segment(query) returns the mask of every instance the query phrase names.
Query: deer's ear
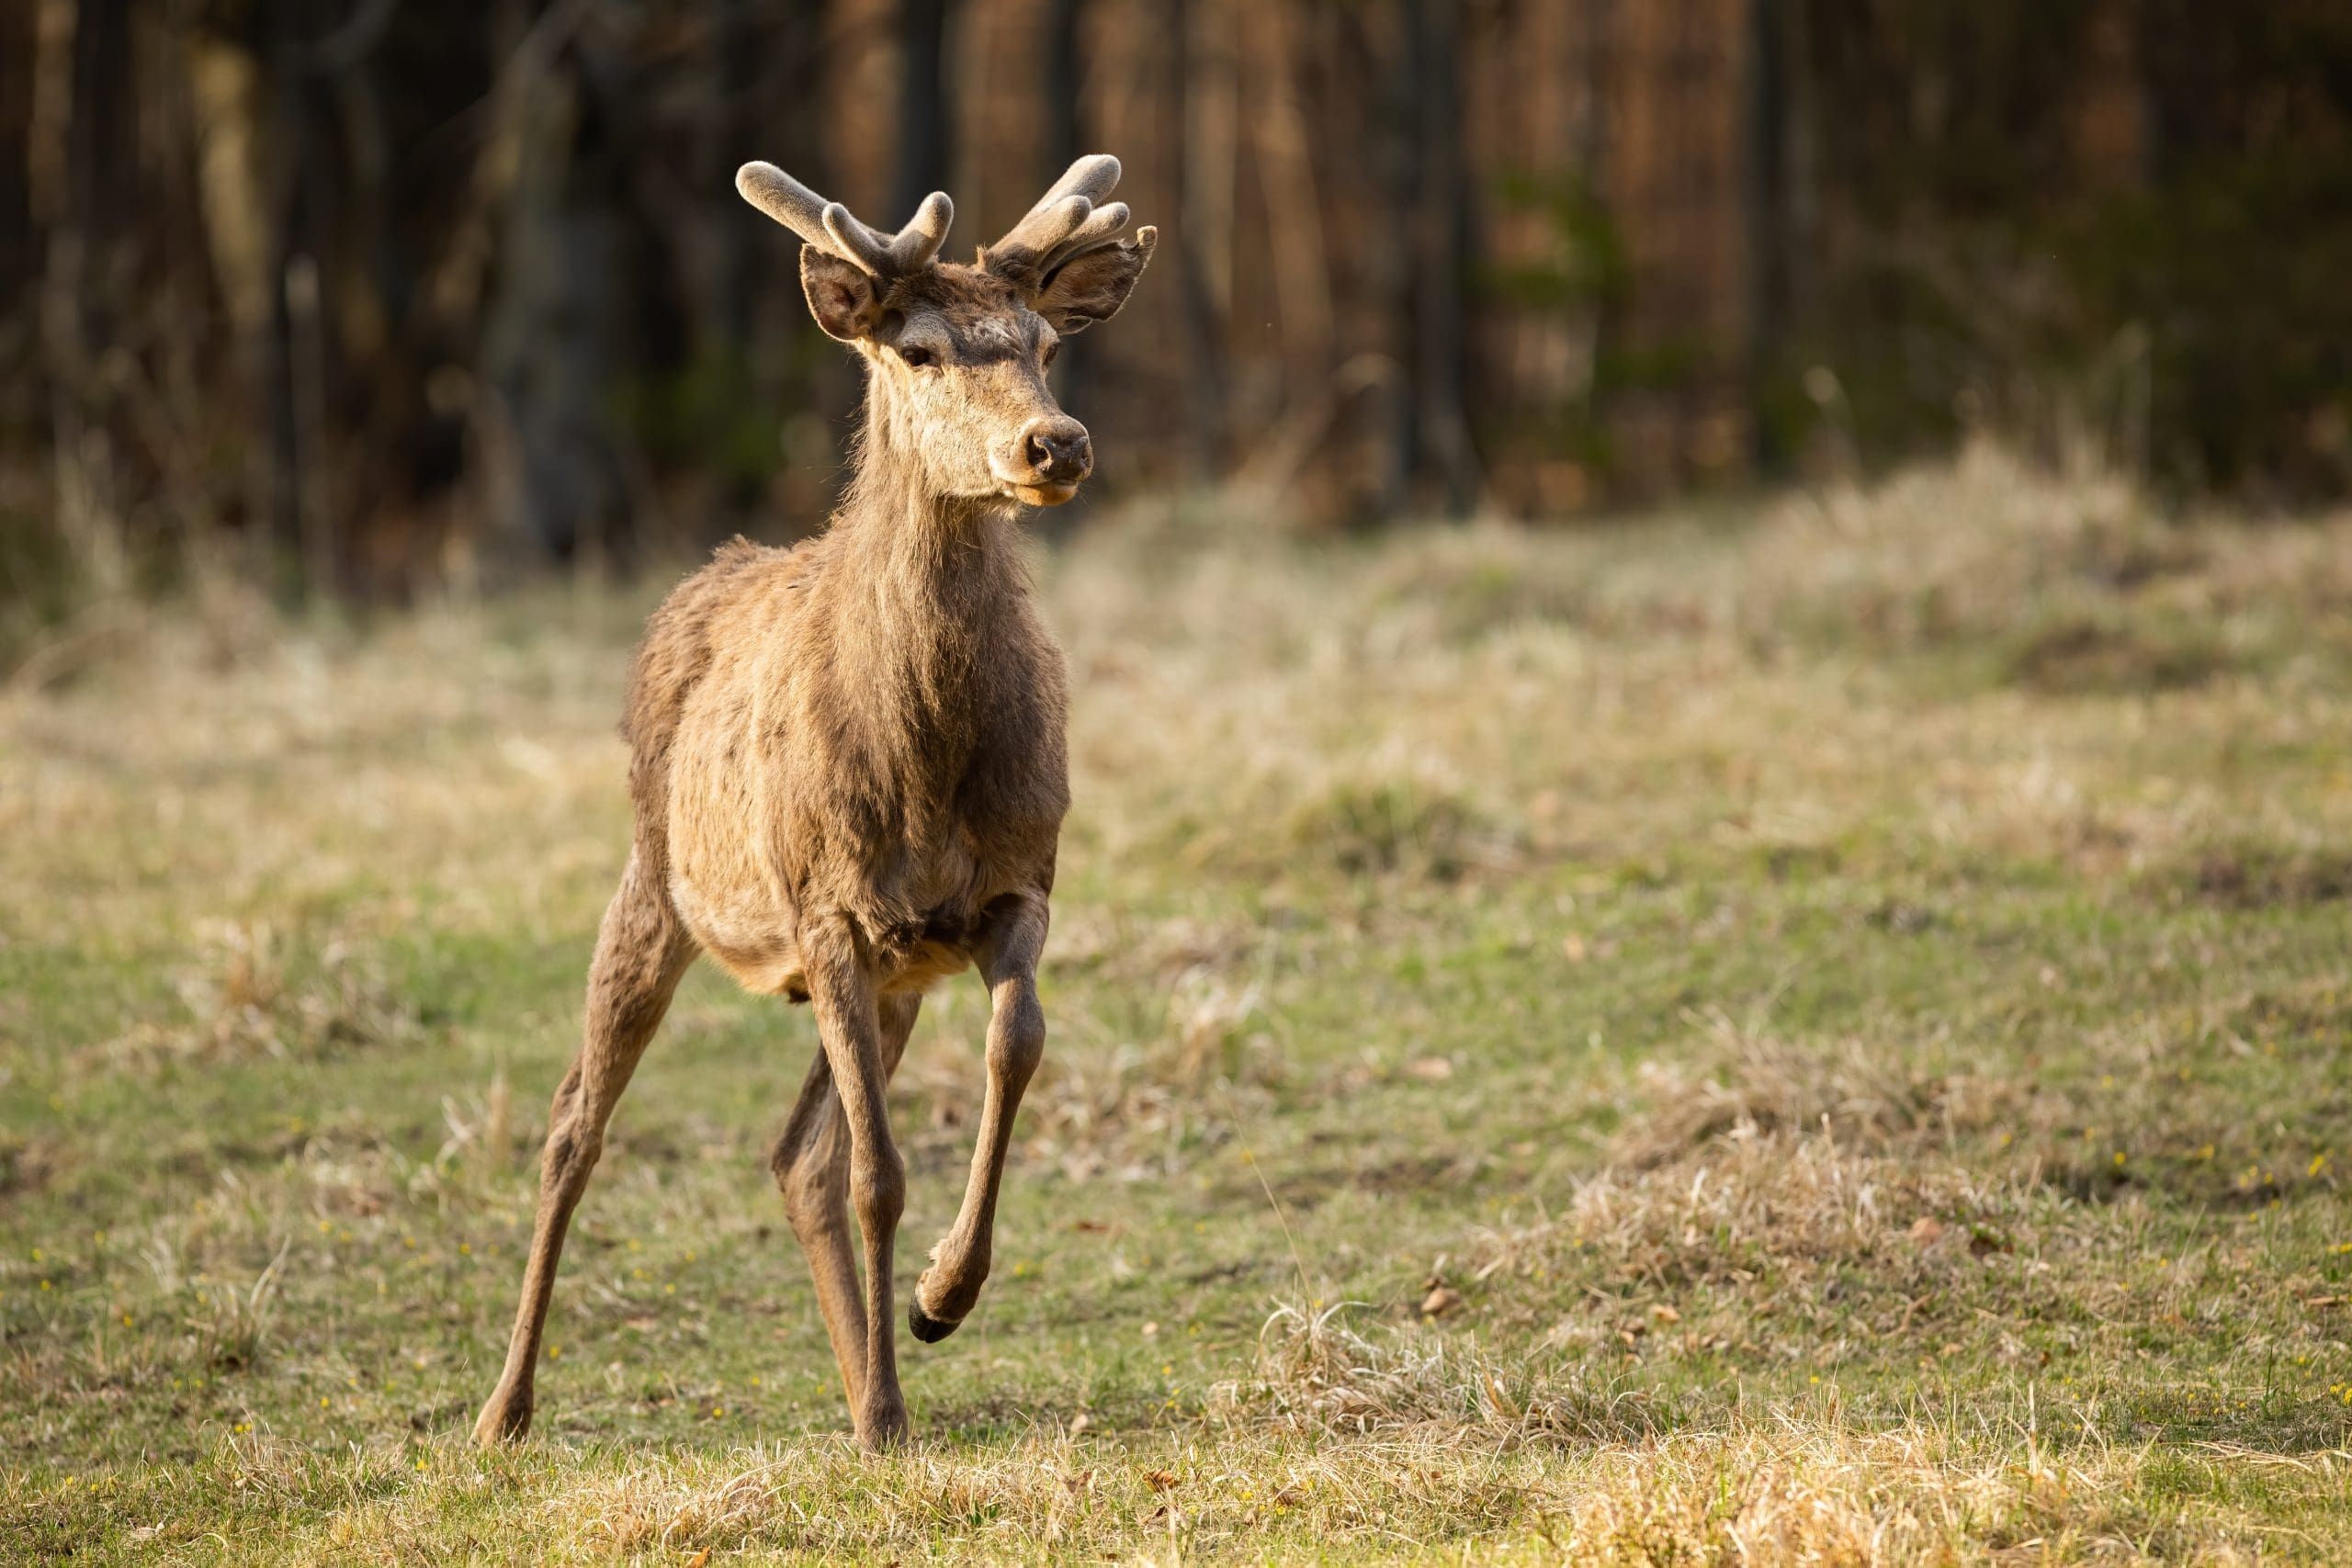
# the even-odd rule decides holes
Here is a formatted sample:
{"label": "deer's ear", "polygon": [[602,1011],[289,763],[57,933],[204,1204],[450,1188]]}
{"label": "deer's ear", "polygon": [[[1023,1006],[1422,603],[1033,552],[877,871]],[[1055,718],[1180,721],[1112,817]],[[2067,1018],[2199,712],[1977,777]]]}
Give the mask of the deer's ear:
{"label": "deer's ear", "polygon": [[813,317],[823,331],[839,341],[854,342],[870,336],[882,315],[880,290],[875,280],[857,266],[808,243],[801,250],[800,267],[805,296]]}
{"label": "deer's ear", "polygon": [[1157,229],[1147,227],[1138,231],[1132,240],[1120,240],[1084,251],[1055,269],[1039,289],[1032,307],[1064,336],[1111,317],[1120,311],[1149,261],[1157,242]]}

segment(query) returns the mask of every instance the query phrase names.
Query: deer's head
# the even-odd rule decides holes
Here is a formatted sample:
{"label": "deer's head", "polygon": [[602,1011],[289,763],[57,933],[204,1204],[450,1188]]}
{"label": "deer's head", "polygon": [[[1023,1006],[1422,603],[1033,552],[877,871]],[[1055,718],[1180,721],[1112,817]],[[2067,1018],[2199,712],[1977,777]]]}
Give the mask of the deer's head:
{"label": "deer's head", "polygon": [[825,333],[854,348],[869,366],[869,421],[920,472],[933,495],[1053,505],[1070,500],[1093,468],[1089,433],[1059,408],[1045,378],[1061,338],[1117,313],[1151,257],[1158,231],[1148,226],[1123,239],[1129,209],[1106,199],[1120,176],[1117,159],[1100,153],[1080,159],[1017,226],[968,266],[936,260],[954,212],[945,193],[933,193],[898,233],[882,234],[769,164],[753,162],[738,172],[737,186],[747,200],[802,237],[801,278],[810,311]]}

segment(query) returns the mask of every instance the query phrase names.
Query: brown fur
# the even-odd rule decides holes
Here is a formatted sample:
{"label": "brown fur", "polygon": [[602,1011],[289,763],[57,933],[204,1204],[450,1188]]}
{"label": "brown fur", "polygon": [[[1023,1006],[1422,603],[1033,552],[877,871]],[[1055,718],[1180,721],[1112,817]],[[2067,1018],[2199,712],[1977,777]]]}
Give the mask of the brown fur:
{"label": "brown fur", "polygon": [[[566,1226],[600,1152],[605,1124],[693,954],[705,952],[749,989],[812,1004],[823,1046],[770,1159],[795,1233],[807,1251],[859,1438],[884,1444],[906,1431],[891,1336],[893,1243],[904,1178],[883,1110],[883,1093],[927,986],[977,964],[992,994],[986,1096],[964,1205],[917,1287],[910,1316],[919,1337],[939,1338],[970,1312],[989,1269],[993,1214],[1014,1111],[1044,1046],[1035,983],[1067,793],[1064,660],[1031,606],[1017,534],[1017,497],[1067,498],[1092,463],[1084,431],[1055,406],[1042,369],[1056,336],[1116,312],[1149,255],[1149,231],[1065,266],[1066,285],[944,264],[885,280],[810,246],[801,266],[812,312],[868,361],[868,396],[853,481],[827,532],[789,550],[734,540],[672,593],[651,618],[637,660],[621,732],[630,747],[635,843],[593,964],[583,1044],[552,1110],[537,1225],[507,1364],[475,1432],[492,1443],[527,1430],[539,1340]],[[854,1203],[865,1248],[861,1286],[846,1217]]]}

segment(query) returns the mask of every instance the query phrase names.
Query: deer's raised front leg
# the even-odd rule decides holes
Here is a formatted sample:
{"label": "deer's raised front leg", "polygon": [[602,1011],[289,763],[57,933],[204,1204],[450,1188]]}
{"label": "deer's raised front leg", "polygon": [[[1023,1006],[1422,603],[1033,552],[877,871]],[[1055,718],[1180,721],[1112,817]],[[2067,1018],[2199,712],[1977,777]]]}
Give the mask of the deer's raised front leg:
{"label": "deer's raised front leg", "polygon": [[984,1105],[967,1190],[953,1228],[932,1251],[932,1265],[918,1280],[910,1309],[910,1327],[919,1341],[936,1342],[950,1334],[973,1308],[990,1267],[994,1215],[1015,1112],[1043,1054],[1046,1028],[1035,987],[1035,972],[1048,927],[1047,906],[1043,897],[1014,894],[990,907],[990,923],[977,955],[981,975],[991,991],[992,1008],[986,1055],[987,1080]]}
{"label": "deer's raised front leg", "polygon": [[590,974],[582,1047],[554,1098],[543,1158],[540,1193],[518,1309],[500,1381],[478,1418],[473,1439],[484,1447],[525,1435],[531,1422],[537,1359],[557,1268],[571,1218],[599,1156],[606,1124],[695,951],[663,889],[642,869],[641,858],[633,852],[621,884],[604,918]]}
{"label": "deer's raised front leg", "polygon": [[836,913],[804,919],[798,942],[812,1006],[847,1134],[849,1194],[864,1241],[865,1357],[851,1406],[855,1435],[865,1447],[880,1448],[904,1439],[908,1424],[895,1364],[892,1271],[896,1229],[904,1208],[904,1166],[889,1132],[885,1097],[888,1075],[873,980],[850,920]]}
{"label": "deer's raised front leg", "polygon": [[[829,1337],[840,1371],[845,1398],[854,1415],[858,1409],[867,1355],[867,1325],[858,1280],[847,1201],[851,1178],[850,1140],[829,1058],[821,1048],[813,1061],[798,1100],[771,1154],[771,1166],[783,1194],[787,1218],[808,1259]],[[884,997],[877,1008],[885,1077],[895,1070],[921,1005],[919,994]]]}

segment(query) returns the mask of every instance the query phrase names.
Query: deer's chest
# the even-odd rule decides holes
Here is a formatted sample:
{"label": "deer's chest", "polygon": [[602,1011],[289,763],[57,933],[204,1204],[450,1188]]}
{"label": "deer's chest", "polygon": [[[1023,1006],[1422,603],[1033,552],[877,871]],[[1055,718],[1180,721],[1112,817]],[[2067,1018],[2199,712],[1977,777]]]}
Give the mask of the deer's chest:
{"label": "deer's chest", "polygon": [[1058,713],[1044,732],[1032,716],[1016,716],[1010,737],[999,727],[977,726],[965,745],[897,749],[815,723],[765,723],[755,705],[688,716],[673,762],[669,815],[672,898],[701,946],[750,989],[792,995],[803,988],[797,931],[812,913],[848,915],[865,937],[886,986],[920,985],[965,966],[989,903],[1007,893],[1049,889],[1060,822],[1069,798]]}

